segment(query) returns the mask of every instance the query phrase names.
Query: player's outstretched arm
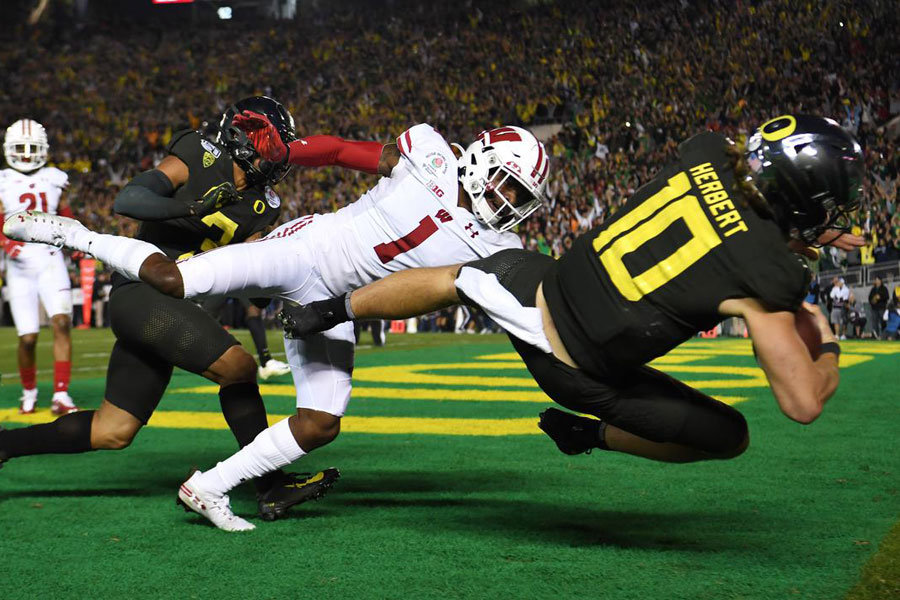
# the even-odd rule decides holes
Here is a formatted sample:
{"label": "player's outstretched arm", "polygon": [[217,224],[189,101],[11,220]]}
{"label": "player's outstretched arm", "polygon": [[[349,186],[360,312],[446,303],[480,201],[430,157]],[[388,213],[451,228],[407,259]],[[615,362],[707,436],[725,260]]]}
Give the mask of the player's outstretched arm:
{"label": "player's outstretched arm", "polygon": [[117,213],[143,221],[157,221],[208,215],[239,199],[236,189],[231,182],[224,182],[210,189],[198,200],[178,200],[173,197],[174,191],[188,180],[188,169],[185,163],[175,156],[169,155],[155,168],[137,175],[119,192],[114,202],[114,209]]}
{"label": "player's outstretched arm", "polygon": [[429,313],[459,303],[460,299],[455,283],[461,264],[434,268],[418,268],[397,272],[343,296],[304,305],[286,306],[280,315],[287,336],[295,338],[328,330],[345,321],[356,319],[402,319]]}
{"label": "player's outstretched arm", "polygon": [[334,136],[324,135],[315,135],[291,142],[288,146],[287,161],[292,165],[318,167],[323,166],[337,166],[367,173],[388,176],[399,158],[399,150],[391,166],[387,166],[391,151],[391,145],[396,151],[396,144],[383,145],[377,142],[345,140]]}
{"label": "player's outstretched arm", "polygon": [[[755,299],[731,299],[722,303],[720,313],[744,317],[754,345],[759,363],[766,375],[779,406],[784,414],[795,421],[806,424],[811,423],[820,415],[826,402],[836,391],[839,381],[837,344],[825,318],[816,306],[805,303],[797,314],[785,311],[771,312]],[[821,338],[822,346],[815,360],[798,332],[798,320],[812,320]]]}
{"label": "player's outstretched arm", "polygon": [[441,267],[411,269],[394,273],[385,278],[353,291],[350,296],[350,306],[356,319],[402,319],[426,314],[461,302],[456,285],[456,279],[462,264]]}
{"label": "player's outstretched arm", "polygon": [[[245,111],[233,118],[233,124],[245,132],[263,159],[272,162],[286,161],[293,165],[310,167],[337,166],[368,173],[388,176],[400,157],[395,144],[384,146],[378,142],[345,140],[338,137],[327,135],[315,135],[293,141],[285,145],[277,131],[265,115],[249,111]],[[395,154],[393,164],[389,164],[391,156]],[[396,152],[391,151],[391,145]]]}

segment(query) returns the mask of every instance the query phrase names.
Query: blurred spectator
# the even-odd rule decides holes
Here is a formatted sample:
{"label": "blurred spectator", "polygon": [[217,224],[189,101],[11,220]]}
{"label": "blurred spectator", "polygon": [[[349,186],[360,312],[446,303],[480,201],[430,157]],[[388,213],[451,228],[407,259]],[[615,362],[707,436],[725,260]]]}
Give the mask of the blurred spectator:
{"label": "blurred spectator", "polygon": [[[10,121],[26,113],[44,124],[51,139],[51,161],[71,173],[71,204],[81,220],[96,230],[134,235],[137,222],[112,213],[112,200],[123,182],[160,162],[173,132],[215,117],[238,98],[257,93],[273,94],[290,108],[302,135],[322,133],[387,142],[414,122],[429,122],[451,140],[472,140],[481,129],[507,123],[547,127],[547,146],[553,157],[548,207],[523,223],[519,230],[524,246],[559,257],[571,244],[574,237],[615,214],[629,196],[673,156],[679,142],[704,129],[719,131],[740,142],[761,122],[785,112],[807,112],[833,117],[857,135],[865,151],[867,172],[857,229],[872,243],[857,253],[824,253],[822,269],[898,259],[900,232],[900,155],[885,129],[900,92],[895,61],[900,52],[896,1],[801,3],[785,0],[612,3],[595,0],[512,4],[467,1],[478,10],[462,11],[456,5],[395,0],[352,3],[352,10],[330,10],[327,3],[304,4],[304,19],[293,22],[217,22],[214,27],[149,23],[102,22],[75,29],[46,20],[33,29],[24,28],[0,37],[5,95],[0,93],[0,114]],[[329,212],[355,199],[373,183],[366,175],[334,169],[296,169],[280,187],[284,220],[315,212]]]}
{"label": "blurred spectator", "polygon": [[855,295],[851,293],[849,299],[847,309],[847,323],[850,327],[851,336],[856,339],[861,339],[867,321],[867,317],[861,308],[857,303]]}
{"label": "blurred spectator", "polygon": [[868,301],[872,309],[873,319],[873,333],[876,338],[881,338],[883,327],[883,314],[886,308],[889,298],[889,292],[887,288],[883,283],[880,277],[876,277],[873,285],[869,293]]}
{"label": "blurred spectator", "polygon": [[845,313],[850,294],[849,289],[845,284],[844,279],[835,277],[832,283],[832,288],[829,294],[832,304],[830,314],[830,320],[836,337],[840,339],[845,339],[844,329]]}
{"label": "blurred spectator", "polygon": [[884,334],[884,339],[888,339],[897,340],[900,335],[900,297],[900,284],[894,290],[891,300],[888,302],[885,313],[883,317],[885,321]]}

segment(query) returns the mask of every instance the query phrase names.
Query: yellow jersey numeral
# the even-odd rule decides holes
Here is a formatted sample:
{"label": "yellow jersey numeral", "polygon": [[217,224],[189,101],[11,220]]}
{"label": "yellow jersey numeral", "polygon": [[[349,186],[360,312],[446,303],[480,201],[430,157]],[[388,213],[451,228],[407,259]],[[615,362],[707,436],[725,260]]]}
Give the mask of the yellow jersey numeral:
{"label": "yellow jersey numeral", "polygon": [[[721,243],[721,239],[710,222],[696,197],[686,193],[692,189],[687,174],[682,172],[669,179],[668,185],[636,207],[599,234],[593,241],[593,247],[615,286],[627,300],[635,302],[673,279]],[[683,220],[692,237],[668,256],[640,274],[631,275],[623,262],[625,256],[640,249],[643,245],[660,234],[679,219]]]}

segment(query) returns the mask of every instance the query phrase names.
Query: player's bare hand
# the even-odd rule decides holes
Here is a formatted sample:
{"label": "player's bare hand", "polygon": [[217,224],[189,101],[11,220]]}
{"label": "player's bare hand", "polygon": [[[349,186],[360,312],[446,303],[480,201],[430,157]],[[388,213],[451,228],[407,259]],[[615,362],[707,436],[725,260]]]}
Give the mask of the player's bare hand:
{"label": "player's bare hand", "polygon": [[820,244],[832,246],[845,251],[850,251],[856,248],[865,246],[866,242],[865,238],[861,236],[848,233],[842,233],[836,230],[826,230],[817,240]]}
{"label": "player's bare hand", "polygon": [[233,117],[232,124],[245,132],[262,159],[271,162],[280,162],[287,157],[287,148],[275,127],[265,115],[246,110]]}
{"label": "player's bare hand", "polygon": [[205,216],[219,210],[224,207],[239,201],[240,197],[233,183],[229,182],[225,182],[209,189],[192,208],[194,216]]}
{"label": "player's bare hand", "polygon": [[823,343],[831,342],[836,340],[828,320],[817,305],[806,302],[803,302],[801,306],[801,312],[805,312],[815,320],[815,324],[821,335]]}
{"label": "player's bare hand", "polygon": [[[867,243],[864,237],[848,233],[842,233],[837,230],[829,229],[822,233],[817,240],[817,244],[832,246],[845,251],[850,251],[863,246]],[[815,248],[809,246],[798,240],[792,239],[788,244],[790,249],[794,252],[814,261],[819,259],[819,251]]]}

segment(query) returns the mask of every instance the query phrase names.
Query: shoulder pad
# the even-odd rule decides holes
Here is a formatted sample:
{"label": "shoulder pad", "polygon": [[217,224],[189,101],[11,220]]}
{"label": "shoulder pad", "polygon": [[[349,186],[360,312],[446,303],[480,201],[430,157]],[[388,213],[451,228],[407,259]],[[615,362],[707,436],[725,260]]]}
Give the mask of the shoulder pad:
{"label": "shoulder pad", "polygon": [[725,147],[728,142],[726,137],[718,132],[709,131],[705,131],[691,137],[679,144],[678,149],[679,154],[701,150],[713,150]]}
{"label": "shoulder pad", "polygon": [[423,183],[445,180],[449,178],[455,181],[456,177],[456,159],[451,148],[444,138],[428,124],[419,124],[407,130],[397,138],[397,146],[404,158],[408,159],[417,178]]}
{"label": "shoulder pad", "polygon": [[191,141],[190,135],[194,133],[193,139],[199,139],[199,134],[194,130],[186,129],[175,132],[172,136],[166,148],[166,151],[174,154],[176,146],[180,146]]}
{"label": "shoulder pad", "polygon": [[55,167],[46,167],[42,170],[41,174],[48,182],[57,187],[62,188],[67,187],[69,178],[67,173]]}

